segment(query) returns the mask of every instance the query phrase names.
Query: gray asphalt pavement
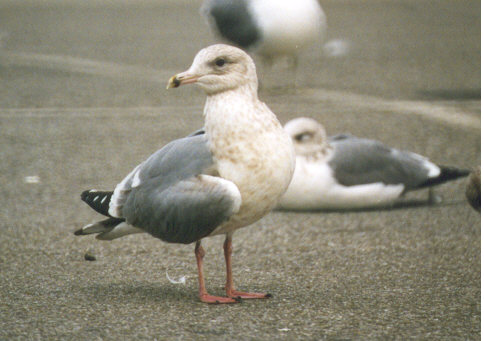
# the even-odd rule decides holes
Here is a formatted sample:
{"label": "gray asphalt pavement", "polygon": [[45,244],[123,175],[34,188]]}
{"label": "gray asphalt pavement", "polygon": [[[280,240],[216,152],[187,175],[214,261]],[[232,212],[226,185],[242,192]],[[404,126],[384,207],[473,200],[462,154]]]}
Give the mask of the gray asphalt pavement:
{"label": "gray asphalt pavement", "polygon": [[[112,189],[133,167],[163,145],[202,126],[203,93],[194,87],[165,91],[167,77],[186,69],[199,49],[215,42],[198,12],[199,1],[64,1],[0,0],[0,293],[0,339],[43,339],[274,340],[340,340],[397,339],[478,340],[481,336],[480,216],[464,201],[465,179],[435,188],[444,201],[434,206],[425,205],[426,191],[408,194],[409,205],[393,209],[351,212],[273,212],[252,226],[238,231],[234,236],[234,279],[240,289],[270,292],[274,298],[228,306],[209,306],[198,302],[194,245],[171,245],[140,234],[109,242],[73,236],[72,231],[100,217],[78,198],[83,189]],[[297,116],[310,116],[325,124],[328,134],[344,132],[380,140],[392,146],[417,152],[440,164],[471,168],[481,163],[480,96],[480,1],[363,0],[322,0],[329,21],[328,40],[339,39],[350,43],[349,54],[337,58],[325,56],[323,40],[302,54],[295,92],[284,88],[289,82],[284,62],[275,66],[274,74],[261,69],[262,98],[284,123]],[[222,294],[225,277],[221,236],[205,240],[207,287],[211,293]],[[186,278],[186,284],[173,283],[168,278]],[[84,260],[86,251],[97,257],[95,261]]]}

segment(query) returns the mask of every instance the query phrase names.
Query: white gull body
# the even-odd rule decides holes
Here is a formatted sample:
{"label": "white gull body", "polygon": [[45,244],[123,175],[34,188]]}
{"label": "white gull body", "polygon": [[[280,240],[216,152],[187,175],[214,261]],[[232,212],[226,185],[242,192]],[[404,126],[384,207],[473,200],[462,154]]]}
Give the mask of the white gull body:
{"label": "white gull body", "polygon": [[467,170],[438,166],[421,155],[388,147],[375,140],[363,139],[348,135],[339,135],[327,141],[325,130],[317,121],[307,118],[298,118],[287,123],[284,128],[292,137],[296,152],[296,167],[290,186],[280,201],[278,208],[294,210],[319,210],[371,208],[391,205],[398,201],[405,192],[431,186],[469,174]]}
{"label": "white gull body", "polygon": [[[297,156],[295,173],[290,186],[280,201],[278,207],[282,209],[306,210],[333,209],[355,209],[360,208],[384,206],[392,203],[400,197],[404,190],[404,184],[390,185],[386,185],[382,183],[378,183],[364,184],[352,186],[346,186],[339,184],[333,176],[333,172],[330,166],[325,162],[318,162],[314,159],[310,160],[302,156]],[[327,153],[330,158],[332,153]]]}
{"label": "white gull body", "polygon": [[201,11],[208,19],[212,29],[225,39],[236,45],[248,50],[252,50],[271,62],[273,58],[282,55],[292,56],[296,62],[298,50],[316,41],[326,31],[326,17],[318,1],[313,0],[208,0],[203,3]]}
{"label": "white gull body", "polygon": [[[133,233],[146,232],[167,242],[182,243],[196,242],[195,250],[199,272],[199,294],[201,301],[209,303],[234,303],[239,298],[267,298],[265,294],[239,292],[234,289],[231,267],[231,237],[236,229],[252,224],[270,211],[277,203],[291,181],[295,163],[295,156],[291,140],[269,108],[257,98],[257,78],[254,62],[245,52],[235,47],[219,44],[201,50],[196,56],[191,67],[186,71],[178,74],[170,79],[169,88],[192,83],[199,85],[208,96],[204,110],[204,133],[196,134],[171,142],[134,169],[112,192],[86,191],[82,194],[82,199],[98,212],[110,217],[106,220],[88,225],[77,231],[76,235],[97,233],[99,239],[109,240]],[[205,288],[202,263],[204,252],[200,242],[203,237],[226,234],[224,248],[227,268],[226,297],[217,297],[208,294]]]}

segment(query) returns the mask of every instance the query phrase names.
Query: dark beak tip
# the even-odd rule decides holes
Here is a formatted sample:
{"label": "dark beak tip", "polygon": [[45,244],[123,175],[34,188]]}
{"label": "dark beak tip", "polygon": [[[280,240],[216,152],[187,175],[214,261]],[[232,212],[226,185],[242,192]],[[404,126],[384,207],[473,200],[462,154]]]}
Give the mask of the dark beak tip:
{"label": "dark beak tip", "polygon": [[180,86],[181,84],[181,82],[179,78],[176,77],[178,76],[172,76],[169,80],[167,85],[167,89],[174,88],[176,88]]}

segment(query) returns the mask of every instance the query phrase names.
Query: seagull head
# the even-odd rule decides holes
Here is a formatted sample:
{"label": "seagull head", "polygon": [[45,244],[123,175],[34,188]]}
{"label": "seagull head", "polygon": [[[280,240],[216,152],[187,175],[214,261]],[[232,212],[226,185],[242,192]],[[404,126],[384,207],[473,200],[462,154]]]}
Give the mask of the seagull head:
{"label": "seagull head", "polygon": [[310,118],[301,117],[290,121],[285,124],[284,129],[290,136],[293,142],[296,155],[311,156],[315,154],[323,152],[323,154],[328,147],[326,133],[324,127],[315,120]]}
{"label": "seagull head", "polygon": [[203,49],[196,55],[192,64],[188,70],[177,74],[170,78],[167,88],[175,88],[182,85],[194,83],[198,85],[209,95],[215,94],[230,90],[234,90],[238,88],[247,88],[256,93],[257,91],[257,78],[255,64],[249,55],[239,48],[223,44],[216,44]]}

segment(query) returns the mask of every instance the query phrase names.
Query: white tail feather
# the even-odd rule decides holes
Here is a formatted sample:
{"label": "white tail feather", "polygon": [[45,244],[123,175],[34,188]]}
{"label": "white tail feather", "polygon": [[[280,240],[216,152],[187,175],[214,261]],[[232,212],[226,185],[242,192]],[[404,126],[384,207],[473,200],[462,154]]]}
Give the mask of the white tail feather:
{"label": "white tail feather", "polygon": [[127,198],[130,192],[132,187],[133,177],[138,174],[138,172],[140,165],[136,166],[132,172],[127,175],[116,187],[111,198],[109,205],[109,214],[114,217],[122,218],[122,209]]}
{"label": "white tail feather", "polygon": [[109,227],[107,227],[99,222],[95,223],[89,224],[83,227],[82,228],[82,234],[90,234],[101,233],[105,232],[111,228]]}
{"label": "white tail feather", "polygon": [[128,224],[125,222],[121,222],[121,223],[115,226],[115,227],[108,231],[104,231],[104,232],[96,236],[97,239],[102,240],[111,240],[122,237],[126,235],[145,232],[144,231],[140,229]]}

